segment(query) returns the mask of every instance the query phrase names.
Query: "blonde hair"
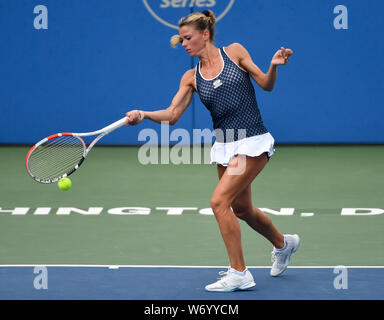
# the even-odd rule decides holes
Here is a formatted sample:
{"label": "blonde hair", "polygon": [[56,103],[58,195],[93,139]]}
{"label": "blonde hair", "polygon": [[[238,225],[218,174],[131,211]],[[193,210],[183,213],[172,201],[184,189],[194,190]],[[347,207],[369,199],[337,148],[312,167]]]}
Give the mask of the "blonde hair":
{"label": "blonde hair", "polygon": [[[210,10],[204,10],[206,11],[192,13],[187,16],[180,19],[179,24],[179,28],[186,25],[192,25],[198,30],[202,32],[207,29],[209,30],[210,34],[210,41],[213,42],[214,40],[214,27],[216,20],[214,13]],[[170,40],[170,44],[174,49],[178,43],[181,43],[181,38],[179,35],[173,35]]]}

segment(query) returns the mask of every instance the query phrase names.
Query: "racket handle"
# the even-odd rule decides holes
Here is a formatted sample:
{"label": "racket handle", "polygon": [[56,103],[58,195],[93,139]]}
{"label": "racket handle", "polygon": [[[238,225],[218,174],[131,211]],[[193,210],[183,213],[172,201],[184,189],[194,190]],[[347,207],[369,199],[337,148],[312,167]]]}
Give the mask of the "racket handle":
{"label": "racket handle", "polygon": [[112,131],[117,129],[121,127],[126,124],[127,117],[125,117],[107,126],[100,130],[98,130],[106,134],[110,133]]}
{"label": "racket handle", "polygon": [[121,119],[99,130],[91,132],[81,133],[72,133],[72,135],[81,137],[86,136],[90,136],[94,135],[103,134],[103,136],[111,132],[112,131],[124,126],[127,119],[127,117],[125,117]]}

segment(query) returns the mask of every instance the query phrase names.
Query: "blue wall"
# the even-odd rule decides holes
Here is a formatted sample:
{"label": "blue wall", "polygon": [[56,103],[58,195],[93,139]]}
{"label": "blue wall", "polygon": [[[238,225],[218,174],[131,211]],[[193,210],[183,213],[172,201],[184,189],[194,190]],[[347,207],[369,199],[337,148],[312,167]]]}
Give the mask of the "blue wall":
{"label": "blue wall", "polygon": [[[0,82],[0,143],[33,143],[51,133],[66,131],[82,132],[95,130],[121,118],[130,109],[154,110],[167,107],[177,91],[182,74],[197,62],[189,57],[182,48],[172,49],[169,44],[169,38],[178,31],[160,22],[151,15],[146,6],[167,23],[176,25],[179,18],[194,10],[212,9],[218,16],[229,8],[225,16],[216,24],[216,46],[224,46],[237,41],[247,48],[256,64],[265,72],[274,53],[283,45],[295,51],[288,65],[279,68],[277,82],[273,92],[264,92],[257,86],[256,91],[264,122],[278,143],[384,143],[383,70],[384,45],[382,37],[384,1],[378,0],[267,0],[191,0],[112,0],[0,0]],[[193,128],[212,128],[210,117],[196,94],[193,102],[176,125],[169,129],[184,128],[191,132]],[[140,129],[153,128],[160,133],[160,126],[147,120],[139,126],[121,129],[104,138],[100,143],[111,144],[140,144],[137,139]],[[334,7],[343,4],[348,10],[348,30],[334,28]],[[34,18],[39,15],[33,12],[35,5],[44,5],[48,10],[48,29],[34,29]],[[194,8],[189,7],[192,1]]]}

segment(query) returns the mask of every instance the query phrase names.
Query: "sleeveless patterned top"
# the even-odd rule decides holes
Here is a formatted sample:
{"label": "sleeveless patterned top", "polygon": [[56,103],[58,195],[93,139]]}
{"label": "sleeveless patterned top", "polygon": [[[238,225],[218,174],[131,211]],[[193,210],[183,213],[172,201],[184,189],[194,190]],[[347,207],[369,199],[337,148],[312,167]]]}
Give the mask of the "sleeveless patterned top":
{"label": "sleeveless patterned top", "polygon": [[244,138],[263,134],[268,132],[263,123],[257,102],[255,92],[248,73],[231,60],[223,48],[220,48],[220,52],[223,62],[223,67],[219,75],[212,79],[205,79],[200,72],[200,61],[196,67],[195,77],[197,92],[202,102],[210,112],[216,134],[216,141],[221,142],[228,142],[240,140]]}

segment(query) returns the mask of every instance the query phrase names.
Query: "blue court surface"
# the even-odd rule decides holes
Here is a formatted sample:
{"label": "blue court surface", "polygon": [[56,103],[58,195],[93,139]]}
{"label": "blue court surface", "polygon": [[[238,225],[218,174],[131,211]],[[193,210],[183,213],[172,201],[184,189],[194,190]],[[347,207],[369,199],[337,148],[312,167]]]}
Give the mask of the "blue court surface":
{"label": "blue court surface", "polygon": [[42,268],[33,266],[0,266],[0,300],[7,300],[382,300],[384,296],[384,267],[344,267],[340,270],[333,267],[289,267],[281,277],[272,278],[269,274],[270,267],[249,267],[255,279],[256,286],[250,290],[227,293],[206,292],[203,286],[215,281],[218,276],[218,272],[226,269],[217,267],[133,266],[46,266]]}

